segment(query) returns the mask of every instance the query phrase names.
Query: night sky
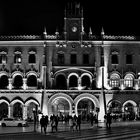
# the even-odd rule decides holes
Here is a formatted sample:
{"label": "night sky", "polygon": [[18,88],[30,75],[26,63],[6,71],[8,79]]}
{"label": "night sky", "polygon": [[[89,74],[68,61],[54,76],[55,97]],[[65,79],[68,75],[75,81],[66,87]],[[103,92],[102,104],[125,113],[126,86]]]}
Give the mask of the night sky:
{"label": "night sky", "polygon": [[[48,34],[54,34],[57,28],[59,32],[63,32],[64,18],[64,8],[66,4],[66,3],[71,0],[33,0],[35,1],[27,0],[20,0],[16,1],[12,0],[10,1],[4,0],[0,2],[0,35],[14,35],[35,34],[39,35],[43,33],[43,30],[45,26]],[[81,2],[83,6],[84,12],[84,23],[85,31],[87,32],[89,31],[89,27],[91,27],[94,34],[99,34],[101,30],[102,26],[103,26],[105,33],[105,34],[112,35],[140,35],[140,11],[139,4],[133,1],[129,2],[129,1],[122,2],[117,0],[115,1],[109,1],[105,2],[98,0],[84,0],[84,2]]]}

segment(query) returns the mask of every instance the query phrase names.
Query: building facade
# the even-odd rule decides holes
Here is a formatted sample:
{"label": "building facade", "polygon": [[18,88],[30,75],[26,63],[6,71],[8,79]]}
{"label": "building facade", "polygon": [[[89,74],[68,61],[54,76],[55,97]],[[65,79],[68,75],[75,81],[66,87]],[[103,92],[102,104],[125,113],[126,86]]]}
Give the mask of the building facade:
{"label": "building facade", "polygon": [[93,34],[91,28],[89,29],[89,33],[85,33],[83,22],[83,10],[80,5],[76,5],[70,6],[68,5],[65,10],[64,25],[64,31],[61,35],[57,30],[54,35],[48,35],[45,29],[42,35],[31,35],[9,36],[0,36],[0,118],[5,117],[13,117],[25,119],[33,119],[33,109],[35,108],[38,114],[42,113],[49,116],[53,114],[57,115],[60,117],[68,115],[81,114],[83,120],[87,119],[92,114],[98,115],[98,120],[104,120],[105,113],[110,112],[118,119],[128,119],[130,120],[139,119],[140,113],[140,60],[140,42],[137,36],[118,36],[106,35],[102,29],[100,36]]}

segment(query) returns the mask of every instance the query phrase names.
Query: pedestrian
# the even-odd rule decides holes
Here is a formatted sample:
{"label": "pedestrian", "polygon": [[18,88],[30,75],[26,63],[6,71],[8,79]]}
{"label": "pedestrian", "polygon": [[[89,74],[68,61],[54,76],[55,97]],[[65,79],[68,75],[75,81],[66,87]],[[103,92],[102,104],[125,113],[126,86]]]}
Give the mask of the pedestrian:
{"label": "pedestrian", "polygon": [[78,115],[77,120],[76,126],[76,130],[79,130],[80,132],[81,128],[81,115]]}
{"label": "pedestrian", "polygon": [[73,120],[72,116],[69,116],[69,123],[70,131],[73,131]]}
{"label": "pedestrian", "polygon": [[95,114],[94,118],[95,116],[95,123],[97,126],[98,128],[98,115]]}
{"label": "pedestrian", "polygon": [[55,123],[55,129],[57,133],[58,130],[58,123],[59,119],[58,115],[56,116],[55,117],[55,121],[54,119]]}
{"label": "pedestrian", "polygon": [[111,128],[112,118],[111,114],[109,113],[108,112],[105,118],[106,118],[106,127],[110,129]]}
{"label": "pedestrian", "polygon": [[43,114],[40,120],[41,129],[41,133],[43,133],[43,129],[45,134],[46,133],[45,120],[45,118]]}
{"label": "pedestrian", "polygon": [[52,132],[54,132],[54,128],[57,132],[58,123],[57,118],[57,116],[53,115],[52,117],[51,124]]}
{"label": "pedestrian", "polygon": [[44,119],[45,126],[44,127],[45,134],[46,134],[47,128],[49,121],[48,120],[48,116],[46,115]]}
{"label": "pedestrian", "polygon": [[91,112],[90,119],[91,127],[93,127],[94,117],[92,113]]}

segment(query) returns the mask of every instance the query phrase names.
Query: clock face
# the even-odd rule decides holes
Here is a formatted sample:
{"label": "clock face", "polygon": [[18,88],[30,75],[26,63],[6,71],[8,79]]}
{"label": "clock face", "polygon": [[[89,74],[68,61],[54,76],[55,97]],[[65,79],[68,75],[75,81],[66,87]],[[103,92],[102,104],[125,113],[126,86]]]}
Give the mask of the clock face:
{"label": "clock face", "polygon": [[77,27],[73,26],[72,28],[72,32],[76,32],[77,31]]}

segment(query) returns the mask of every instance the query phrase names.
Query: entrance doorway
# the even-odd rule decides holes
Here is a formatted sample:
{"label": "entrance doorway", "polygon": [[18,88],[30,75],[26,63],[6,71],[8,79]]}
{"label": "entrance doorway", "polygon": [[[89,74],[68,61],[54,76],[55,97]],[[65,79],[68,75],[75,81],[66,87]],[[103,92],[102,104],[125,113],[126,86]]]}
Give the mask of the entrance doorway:
{"label": "entrance doorway", "polygon": [[4,102],[0,104],[0,120],[3,118],[8,117],[8,104]]}
{"label": "entrance doorway", "polygon": [[125,104],[124,109],[124,119],[127,120],[134,120],[135,118],[135,112],[133,104],[128,102],[129,103]]}
{"label": "entrance doorway", "polygon": [[67,117],[69,114],[70,109],[68,101],[62,98],[58,98],[54,100],[52,104],[52,114],[57,115],[58,115],[60,121],[63,121],[66,115]]}
{"label": "entrance doorway", "polygon": [[23,117],[23,105],[20,103],[18,102],[14,104],[13,107],[13,117],[19,119],[23,119],[22,115]]}
{"label": "entrance doorway", "polygon": [[28,107],[27,110],[27,117],[28,121],[32,122],[34,119],[33,109],[37,110],[35,111],[38,112],[38,107],[35,103],[31,102]]}
{"label": "entrance doorway", "polygon": [[90,120],[90,116],[95,115],[95,106],[93,102],[89,99],[81,99],[83,100],[79,101],[77,108],[78,115],[81,115],[82,121],[89,121]]}

